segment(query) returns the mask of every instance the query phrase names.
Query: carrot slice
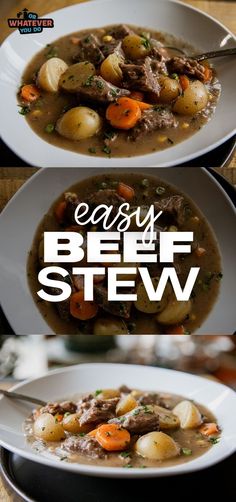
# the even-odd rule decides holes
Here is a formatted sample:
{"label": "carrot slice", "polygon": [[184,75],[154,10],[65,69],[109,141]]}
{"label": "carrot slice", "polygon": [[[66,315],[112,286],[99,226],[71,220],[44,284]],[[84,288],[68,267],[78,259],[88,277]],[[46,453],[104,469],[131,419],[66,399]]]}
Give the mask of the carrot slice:
{"label": "carrot slice", "polygon": [[152,108],[152,105],[148,103],[144,102],[143,102],[136,100],[136,102],[138,105],[141,111],[142,111]]}
{"label": "carrot slice", "polygon": [[189,86],[189,80],[187,76],[185,75],[181,75],[179,76],[179,80],[182,90],[185,91]]}
{"label": "carrot slice", "polygon": [[216,423],[212,422],[214,423],[206,423],[202,425],[199,429],[199,432],[204,435],[207,436],[211,436],[215,434],[218,434],[219,430],[219,429]]}
{"label": "carrot slice", "polygon": [[130,94],[129,98],[130,97],[132,99],[133,99],[137,101],[143,101],[144,97],[144,94],[142,92],[136,91],[131,91]]}
{"label": "carrot slice", "polygon": [[172,326],[169,328],[167,328],[166,334],[175,335],[175,334],[178,335],[184,335],[185,333],[185,329],[183,325],[178,325],[180,326]]}
{"label": "carrot slice", "polygon": [[135,194],[134,189],[131,187],[121,182],[118,185],[117,189],[117,193],[127,201],[128,201],[132,200]]}
{"label": "carrot slice", "polygon": [[211,80],[212,78],[212,70],[207,66],[205,67],[204,78],[204,82],[207,82]]}
{"label": "carrot slice", "polygon": [[97,430],[96,434],[96,438],[99,443],[105,450],[110,451],[121,451],[127,448],[130,442],[130,434],[127,430],[122,428],[116,424],[105,424],[100,426]]}
{"label": "carrot slice", "polygon": [[20,91],[21,96],[25,101],[29,102],[33,102],[37,100],[40,96],[40,92],[38,88],[35,85],[31,84],[27,84],[29,85],[24,85],[21,89],[21,93]]}
{"label": "carrot slice", "polygon": [[73,293],[70,298],[70,312],[72,316],[78,319],[83,320],[87,320],[92,318],[95,317],[98,311],[98,307],[95,302],[85,301],[84,298],[84,292],[85,291],[81,290],[80,291]]}
{"label": "carrot slice", "polygon": [[116,100],[118,101],[108,106],[106,113],[106,117],[113,127],[120,129],[127,130],[133,128],[141,117],[141,111],[138,102],[129,98],[123,97]]}
{"label": "carrot slice", "polygon": [[64,219],[66,206],[66,202],[64,201],[62,201],[56,206],[55,211],[55,216],[59,224],[63,223]]}

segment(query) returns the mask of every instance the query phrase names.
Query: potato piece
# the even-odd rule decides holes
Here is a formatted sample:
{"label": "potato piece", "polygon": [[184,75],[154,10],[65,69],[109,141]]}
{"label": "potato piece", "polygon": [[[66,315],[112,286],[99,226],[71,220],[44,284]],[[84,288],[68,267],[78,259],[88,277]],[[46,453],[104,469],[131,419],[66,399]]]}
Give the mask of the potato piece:
{"label": "potato piece", "polygon": [[174,414],[178,417],[180,421],[180,425],[182,429],[190,429],[197,428],[202,422],[201,414],[196,405],[191,402],[192,401],[184,400],[177,404],[173,410],[172,410]]}
{"label": "potato piece", "polygon": [[33,431],[36,437],[45,441],[50,441],[54,442],[59,441],[65,438],[65,433],[62,424],[56,421],[56,417],[48,413],[43,413],[38,417],[34,423],[33,427]]}
{"label": "potato piece", "polygon": [[173,111],[176,113],[186,115],[193,115],[205,108],[208,102],[208,94],[207,90],[205,86],[201,81],[195,80],[196,81],[191,81],[188,87],[181,96],[179,96],[173,106]]}
{"label": "potato piece", "polygon": [[129,334],[128,328],[127,327],[125,323],[122,319],[110,318],[100,318],[95,321],[93,329],[93,334],[96,335],[118,335]]}
{"label": "potato piece", "polygon": [[111,54],[102,62],[100,69],[100,73],[103,78],[107,81],[110,82],[115,85],[119,86],[120,85],[122,81],[123,75],[122,71],[119,65],[123,60],[122,56],[119,55],[119,54],[115,52]]}
{"label": "potato piece", "polygon": [[68,66],[62,59],[58,58],[51,58],[43,64],[40,69],[38,75],[37,79],[37,83],[39,87],[46,91],[54,93],[58,91],[59,87],[59,81],[62,74],[67,70]]}
{"label": "potato piece", "polygon": [[121,398],[117,405],[116,410],[116,412],[117,416],[121,416],[127,413],[138,406],[138,404],[137,402],[131,394],[128,394]]}
{"label": "potato piece", "polygon": [[162,103],[169,103],[177,98],[180,94],[180,86],[178,81],[174,79],[167,77],[162,76],[159,80],[160,86],[161,84],[161,89],[159,98]]}
{"label": "potato piece", "polygon": [[59,118],[56,125],[56,129],[59,134],[71,140],[75,140],[76,141],[89,138],[95,135],[100,130],[102,121],[100,117],[97,112],[90,108],[82,106],[80,106],[71,109]]}
{"label": "potato piece", "polygon": [[71,414],[64,417],[62,424],[64,430],[73,434],[84,433],[88,433],[91,429],[92,428],[87,425],[81,425],[79,424],[79,420],[81,415],[77,413],[73,413],[75,414]]}
{"label": "potato piece", "polygon": [[160,428],[165,430],[166,429],[174,429],[180,426],[180,421],[179,419],[174,413],[167,409],[160,406],[155,405],[154,408],[155,413],[158,414],[159,418]]}
{"label": "potato piece", "polygon": [[140,437],[137,441],[135,445],[135,451],[140,455],[145,458],[156,460],[162,460],[170,458],[175,457],[180,454],[180,449],[176,442],[172,438],[166,434],[162,432],[155,432],[150,432]]}
{"label": "potato piece", "polygon": [[190,312],[192,307],[192,303],[191,300],[185,301],[179,301],[175,298],[170,301],[169,302],[162,312],[157,316],[157,319],[158,323],[165,325],[173,325],[178,324],[184,321],[187,316]]}
{"label": "potato piece", "polygon": [[138,59],[143,58],[150,54],[151,48],[151,46],[147,39],[138,35],[134,34],[130,34],[132,35],[128,35],[123,39],[122,46],[123,49],[127,58],[134,59],[134,60]]}
{"label": "potato piece", "polygon": [[106,399],[111,399],[115,398],[120,397],[120,391],[117,389],[103,389],[101,393],[100,391],[98,395],[97,394],[97,399],[108,400]]}
{"label": "potato piece", "polygon": [[[161,301],[150,301],[143,282],[140,282],[137,288],[137,300],[134,304],[137,310],[149,314],[154,314],[163,311],[166,307],[168,303],[170,296],[172,292],[172,289],[169,283],[167,283],[164,293],[162,297]],[[154,277],[156,278],[152,278],[152,282],[155,289],[157,288],[159,281],[159,277]]]}
{"label": "potato piece", "polygon": [[77,93],[80,88],[83,85],[87,82],[89,78],[93,76],[96,72],[95,68],[93,64],[89,62],[80,62],[69,66],[67,70],[61,75],[59,82],[59,86],[65,91],[72,93]]}

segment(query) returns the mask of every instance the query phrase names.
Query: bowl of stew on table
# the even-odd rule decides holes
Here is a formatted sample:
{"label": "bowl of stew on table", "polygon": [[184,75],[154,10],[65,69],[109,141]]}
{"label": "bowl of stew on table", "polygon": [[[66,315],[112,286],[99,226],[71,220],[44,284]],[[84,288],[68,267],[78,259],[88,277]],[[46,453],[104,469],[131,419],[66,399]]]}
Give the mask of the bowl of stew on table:
{"label": "bowl of stew on table", "polygon": [[[150,2],[147,10],[142,2],[131,1],[125,7],[126,17],[124,22],[114,24],[114,20],[125,19],[120,14],[125,5],[104,2],[74,6],[55,13],[56,32],[41,35],[40,42],[35,38],[30,46],[30,58],[24,58],[24,68],[19,77],[15,97],[15,112],[18,123],[23,125],[24,131],[43,152],[38,152],[40,165],[79,165],[84,162],[89,165],[102,165],[121,166],[124,157],[129,165],[170,165],[191,158],[212,148],[233,134],[229,103],[224,94],[220,101],[221,89],[228,92],[228,99],[232,98],[231,82],[233,62],[212,63],[206,60],[199,61],[194,57],[200,53],[219,46],[219,36],[225,36],[226,30],[210,18],[186,6],[168,2]],[[227,116],[227,126],[220,132],[222,100],[224,112]],[[201,40],[197,37],[192,25],[194,19],[201,27]],[[96,22],[94,28],[88,20],[88,9],[93,9]],[[62,28],[56,23],[64,13]],[[228,37],[226,44],[233,43],[233,37]],[[213,36],[209,46],[209,31]]]}
{"label": "bowl of stew on table", "polygon": [[[236,404],[234,392],[220,384],[195,376],[170,370],[118,364],[86,364],[54,371],[43,377],[19,385],[14,388],[25,394],[37,396],[45,401],[45,405],[36,408],[28,403],[14,403],[6,398],[0,399],[0,408],[6,407],[1,414],[1,443],[21,455],[44,464],[91,475],[124,477],[172,475],[201,469],[219,461],[235,450],[236,441],[233,420],[233,414]],[[11,416],[10,427],[4,428],[7,412]],[[18,437],[12,432],[11,428],[18,433]],[[108,379],[110,386],[106,388]]]}
{"label": "bowl of stew on table", "polygon": [[[89,177],[68,188],[51,206],[38,226],[29,253],[27,269],[28,282],[34,300],[42,315],[56,334],[93,334],[97,335],[169,333],[184,334],[196,332],[209,314],[218,296],[221,280],[223,276],[220,253],[215,236],[206,219],[190,198],[158,177],[147,174],[114,172]],[[119,208],[127,201],[130,206],[129,213],[133,213],[139,207],[141,211],[141,222],[145,217],[153,204],[155,216],[161,211],[163,212],[154,225],[157,236],[155,240],[155,252],[159,254],[159,232],[193,232],[194,236],[190,254],[175,254],[174,266],[182,288],[186,282],[191,267],[200,267],[200,271],[190,297],[189,301],[178,301],[169,281],[164,291],[161,301],[150,301],[139,271],[139,266],[147,267],[153,286],[157,288],[163,269],[168,265],[164,263],[128,263],[123,261],[123,242],[118,243],[122,261],[114,264],[104,262],[99,265],[106,268],[104,275],[97,275],[93,277],[94,302],[84,301],[84,279],[82,275],[72,274],[72,267],[76,264],[63,262],[63,255],[58,265],[68,272],[63,281],[70,284],[72,293],[68,300],[51,302],[41,301],[37,293],[40,289],[38,274],[49,264],[44,262],[44,231],[76,232],[82,235],[84,240],[82,246],[84,257],[77,265],[81,267],[90,267],[87,256],[87,232],[105,232],[103,220],[95,226],[90,220],[86,225],[78,225],[75,220],[76,208],[82,203],[88,204],[90,216],[95,211],[99,214],[101,204],[113,207],[109,222],[118,216]],[[134,281],[135,286],[125,287],[125,294],[137,293],[137,301],[108,301],[108,268],[113,265],[120,267],[135,267],[135,274],[119,274],[117,279]],[[143,231],[145,227],[139,230],[135,218],[132,218],[127,232]],[[120,217],[108,231],[117,231]],[[47,291],[57,296],[58,290],[50,286]],[[53,279],[60,279],[55,273]]]}

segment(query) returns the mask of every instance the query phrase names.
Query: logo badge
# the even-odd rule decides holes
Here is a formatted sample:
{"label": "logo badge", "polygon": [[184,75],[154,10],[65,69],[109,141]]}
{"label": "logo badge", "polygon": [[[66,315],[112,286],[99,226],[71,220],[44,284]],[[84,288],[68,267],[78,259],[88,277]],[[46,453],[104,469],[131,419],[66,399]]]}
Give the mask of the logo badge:
{"label": "logo badge", "polygon": [[18,12],[16,18],[8,18],[8,26],[11,28],[17,28],[21,34],[41,33],[44,28],[54,28],[54,20],[51,18],[39,18],[37,13],[31,12],[25,7],[22,11]]}

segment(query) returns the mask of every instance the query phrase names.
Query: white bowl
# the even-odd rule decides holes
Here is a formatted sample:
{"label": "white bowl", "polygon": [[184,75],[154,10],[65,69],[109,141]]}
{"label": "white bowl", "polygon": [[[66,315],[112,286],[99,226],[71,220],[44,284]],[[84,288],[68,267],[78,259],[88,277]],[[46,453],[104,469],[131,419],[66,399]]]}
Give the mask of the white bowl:
{"label": "white bowl", "polygon": [[169,166],[184,163],[215,148],[231,137],[235,131],[235,113],[236,89],[234,84],[236,80],[236,71],[235,58],[230,57],[213,60],[222,86],[222,94],[214,116],[206,126],[184,142],[165,150],[143,156],[122,159],[116,158],[102,158],[80,154],[51,145],[35,134],[26,121],[18,112],[16,95],[24,69],[33,56],[44,46],[62,36],[84,28],[97,27],[117,23],[128,23],[165,31],[185,40],[202,52],[235,46],[235,37],[221,24],[209,16],[183,3],[167,0],[149,0],[145,2],[141,0],[102,0],[71,6],[49,14],[54,20],[55,29],[45,29],[41,34],[21,35],[16,31],[9,36],[2,45],[0,57],[0,94],[3,105],[6,109],[0,130],[3,140],[12,150],[28,164],[49,167],[83,166],[94,167],[122,167],[125,163],[127,167],[162,166]]}
{"label": "white bowl", "polygon": [[25,395],[34,396],[46,401],[51,401],[70,397],[77,393],[83,393],[93,391],[98,388],[106,388],[109,381],[109,387],[117,387],[123,384],[144,390],[159,391],[177,393],[206,406],[215,416],[222,430],[221,440],[203,455],[186,463],[174,466],[140,469],[136,468],[128,469],[69,463],[61,462],[57,459],[46,458],[32,450],[24,436],[22,426],[23,422],[30,414],[33,407],[28,403],[14,401],[4,397],[0,401],[0,445],[30,460],[61,469],[88,475],[107,477],[124,477],[133,478],[166,476],[190,472],[206,468],[224,459],[236,450],[236,431],[235,427],[236,405],[236,397],[234,392],[225,386],[207,379],[182,372],[157,368],[134,365],[112,364],[83,364],[76,366],[52,371],[45,376],[16,385],[13,389]]}
{"label": "white bowl", "polygon": [[[49,328],[34,302],[27,282],[26,269],[27,257],[32,244],[33,238],[39,223],[57,197],[75,183],[90,176],[110,172],[110,169],[77,169],[73,168],[53,169],[41,169],[19,190],[4,210],[0,218],[0,235],[5,236],[1,243],[0,256],[0,281],[2,285],[0,292],[0,302],[5,313],[16,334],[53,334],[53,331]],[[235,210],[230,200],[216,180],[205,169],[195,168],[180,168],[170,169],[147,168],[145,173],[154,175],[172,184],[190,196],[203,213],[214,230],[220,249],[222,257],[223,277],[220,287],[220,293],[214,306],[208,317],[196,334],[232,334],[235,329],[235,257],[236,253]],[[127,170],[120,169],[120,173]]]}

